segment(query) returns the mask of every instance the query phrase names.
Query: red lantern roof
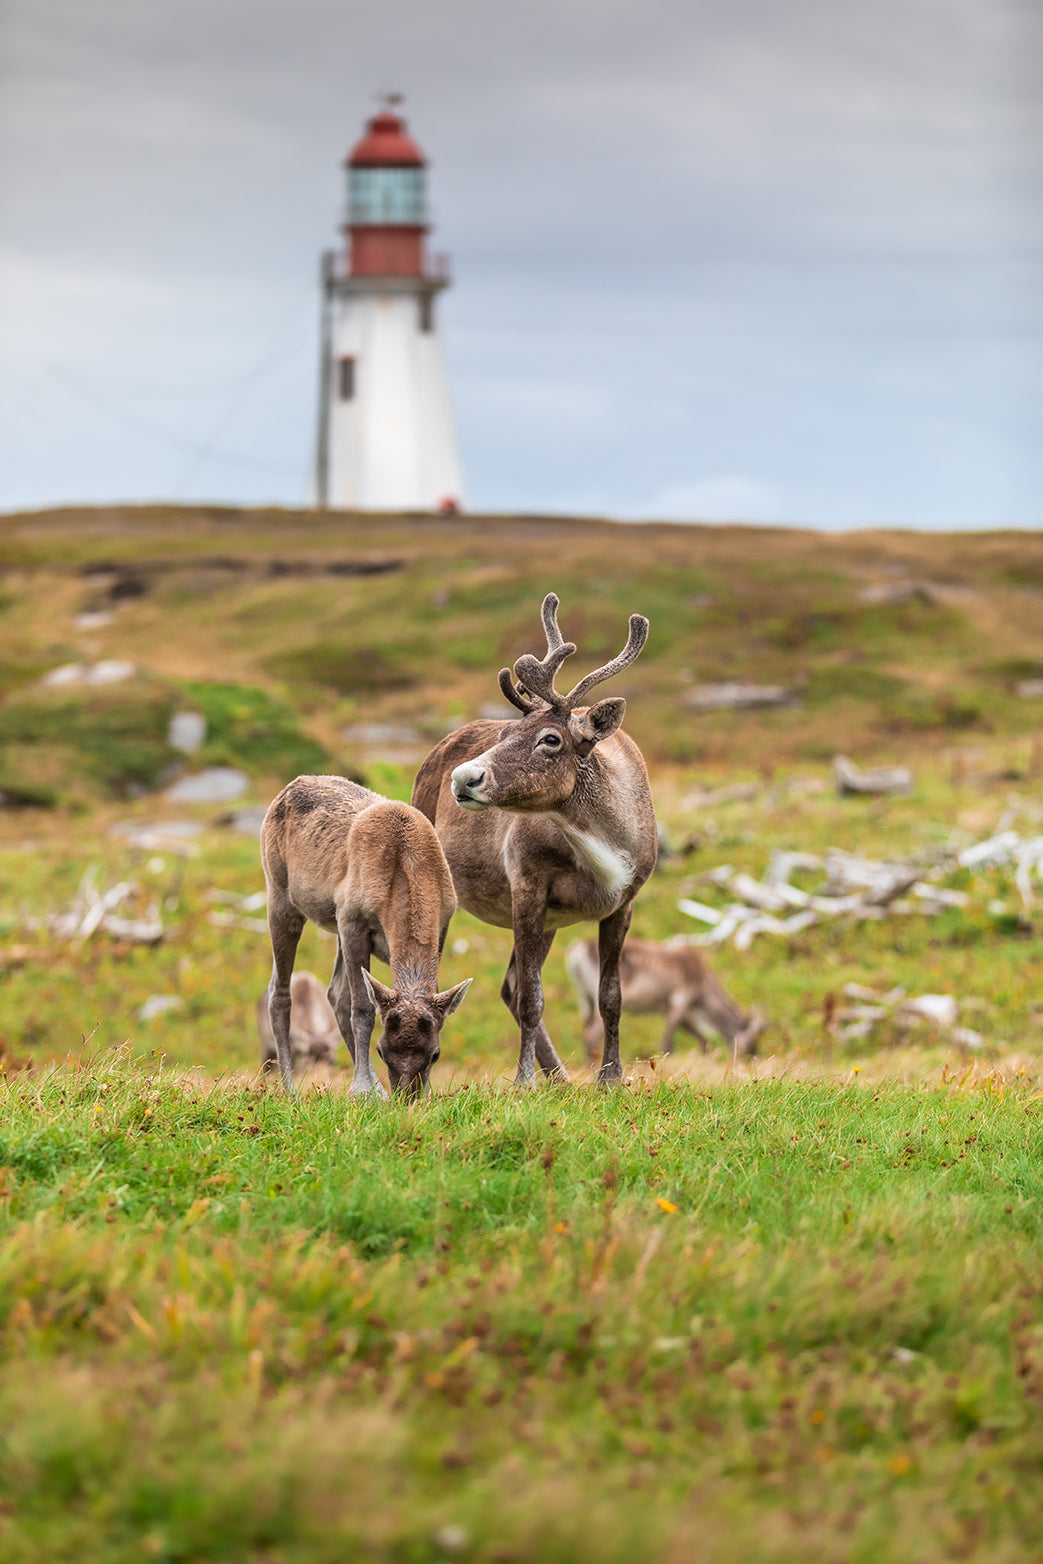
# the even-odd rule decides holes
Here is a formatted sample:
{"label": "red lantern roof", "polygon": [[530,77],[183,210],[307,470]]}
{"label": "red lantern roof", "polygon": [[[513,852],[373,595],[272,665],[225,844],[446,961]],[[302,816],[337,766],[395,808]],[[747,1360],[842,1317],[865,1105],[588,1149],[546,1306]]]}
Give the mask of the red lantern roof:
{"label": "red lantern roof", "polygon": [[425,165],[423,154],[406,133],[404,120],[388,108],[376,114],[368,123],[366,133],[353,149],[347,160],[347,165],[353,168],[374,166],[421,167]]}

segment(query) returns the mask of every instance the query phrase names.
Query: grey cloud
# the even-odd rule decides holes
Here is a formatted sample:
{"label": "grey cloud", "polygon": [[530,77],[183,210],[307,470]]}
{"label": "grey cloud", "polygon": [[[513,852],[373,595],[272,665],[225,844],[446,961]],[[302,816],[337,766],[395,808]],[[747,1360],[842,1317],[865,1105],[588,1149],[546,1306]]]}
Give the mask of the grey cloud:
{"label": "grey cloud", "polygon": [[[97,387],[244,377],[274,351],[282,320],[301,312],[300,339],[250,391],[224,437],[238,451],[306,464],[314,388],[312,294],[318,250],[334,241],[341,194],[339,163],[383,85],[404,89],[413,128],[432,158],[437,243],[453,252],[458,278],[445,310],[472,497],[480,503],[557,505],[569,493],[621,512],[660,492],[673,504],[727,495],[779,496],[793,519],[875,519],[1040,517],[1040,474],[1029,436],[1039,389],[1042,113],[1031,61],[1039,58],[1041,12],[1026,0],[896,0],[861,7],[824,0],[530,0],[526,5],[405,0],[376,7],[321,0],[182,0],[176,5],[110,0],[9,0],[0,25],[3,248],[8,340],[23,395],[1,409],[24,456],[2,501],[61,493],[158,492],[180,465],[175,448],[122,444],[115,417],[54,380],[52,362]],[[212,461],[199,481],[230,495],[272,494],[272,473]],[[170,412],[171,437],[204,442],[220,409],[206,403]],[[50,406],[60,450],[37,441],[38,408]]]}

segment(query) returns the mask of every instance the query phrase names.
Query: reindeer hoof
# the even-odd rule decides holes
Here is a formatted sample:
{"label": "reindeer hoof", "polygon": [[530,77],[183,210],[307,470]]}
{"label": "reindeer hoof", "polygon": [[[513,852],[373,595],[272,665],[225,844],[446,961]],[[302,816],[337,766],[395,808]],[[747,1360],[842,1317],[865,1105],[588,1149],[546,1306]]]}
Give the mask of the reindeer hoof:
{"label": "reindeer hoof", "polygon": [[535,1090],[537,1084],[534,1072],[527,1077],[520,1070],[514,1080],[513,1084],[516,1089],[521,1090]]}
{"label": "reindeer hoof", "polygon": [[599,1087],[615,1086],[621,1084],[623,1077],[621,1067],[613,1065],[614,1066],[602,1066],[598,1073],[595,1084]]}
{"label": "reindeer hoof", "polygon": [[370,1096],[380,1099],[388,1099],[388,1092],[378,1078],[374,1077],[367,1080],[353,1080],[348,1095],[357,1097]]}
{"label": "reindeer hoof", "polygon": [[551,1069],[544,1072],[544,1080],[549,1085],[558,1085],[571,1084],[571,1077],[564,1065],[559,1063],[557,1067]]}

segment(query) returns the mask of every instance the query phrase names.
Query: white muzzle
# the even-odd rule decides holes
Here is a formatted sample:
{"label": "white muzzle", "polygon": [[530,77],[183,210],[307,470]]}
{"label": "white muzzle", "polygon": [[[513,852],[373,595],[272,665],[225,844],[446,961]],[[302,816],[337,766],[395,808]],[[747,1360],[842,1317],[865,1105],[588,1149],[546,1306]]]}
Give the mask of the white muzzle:
{"label": "white muzzle", "polygon": [[473,760],[463,763],[454,769],[451,775],[451,786],[454,797],[461,807],[472,809],[481,809],[489,806],[481,793],[489,774],[484,755]]}

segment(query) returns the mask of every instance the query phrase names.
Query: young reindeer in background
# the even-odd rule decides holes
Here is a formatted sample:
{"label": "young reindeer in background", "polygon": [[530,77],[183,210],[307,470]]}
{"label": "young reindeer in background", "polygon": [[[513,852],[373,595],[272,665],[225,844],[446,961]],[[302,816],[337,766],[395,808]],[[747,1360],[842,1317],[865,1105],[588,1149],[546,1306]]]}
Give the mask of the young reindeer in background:
{"label": "young reindeer in background", "polygon": [[[746,1013],[732,1000],[700,951],[692,946],[633,939],[626,940],[620,962],[622,1008],[633,1013],[662,1013],[666,1018],[660,1050],[665,1054],[672,1052],[678,1029],[688,1032],[708,1051],[707,1030],[717,1033],[731,1048],[733,1058],[754,1054],[766,1021],[757,1011]],[[575,940],[566,951],[566,969],[579,997],[588,1059],[596,1058],[601,1030],[597,1015],[598,955],[596,940]]]}
{"label": "young reindeer in background", "polygon": [[[298,969],[293,972],[291,979],[290,1045],[294,1070],[322,1067],[336,1068],[341,1037],[337,1021],[329,1002],[325,985],[311,972]],[[267,1074],[278,1068],[278,1054],[269,1016],[269,997],[267,987],[257,1002],[256,1017],[260,1043],[261,1068]]]}
{"label": "young reindeer in background", "polygon": [[604,1026],[604,1047],[598,1079],[602,1085],[622,1079],[618,1029],[620,1009],[619,961],[635,895],[654,867],[657,847],[656,824],[646,768],[639,749],[621,729],[626,702],[613,696],[588,707],[582,703],[589,690],[633,664],[648,634],[648,619],[633,614],[627,646],[613,661],[587,675],[566,696],[554,689],[554,676],[576,645],[564,641],[557,624],[558,597],[551,593],[541,608],[548,649],[542,661],[527,653],[499,677],[501,690],[523,716],[514,722],[472,721],[448,737],[424,760],[414,784],[413,801],[435,827],[449,863],[460,904],[485,922],[513,929],[514,947],[500,994],[521,1030],[517,1085],[534,1085],[536,1061],[549,1077],[568,1078],[544,1025],[541,968],[559,927],[597,919],[599,959],[598,1004]]}
{"label": "young reindeer in background", "polygon": [[[444,854],[428,821],[412,806],[387,800],[346,779],[334,776],[299,776],[269,805],[260,830],[261,858],[266,880],[273,967],[268,1006],[283,1087],[291,1094],[295,1091],[290,1035],[291,978],[299,942],[306,920],[337,934],[337,958],[327,995],[354,1063],[352,1094],[385,1093],[370,1063],[369,1046],[377,1010],[385,1028],[377,1050],[386,1065],[392,1090],[416,1097],[427,1089],[430,1069],[440,1054],[440,1028],[466,995],[470,978],[441,994],[436,989],[439,960],[456,899]],[[372,955],[390,963],[394,987],[388,988],[368,971]]]}

